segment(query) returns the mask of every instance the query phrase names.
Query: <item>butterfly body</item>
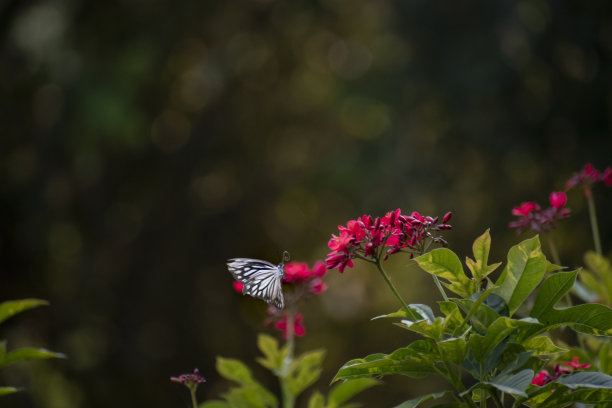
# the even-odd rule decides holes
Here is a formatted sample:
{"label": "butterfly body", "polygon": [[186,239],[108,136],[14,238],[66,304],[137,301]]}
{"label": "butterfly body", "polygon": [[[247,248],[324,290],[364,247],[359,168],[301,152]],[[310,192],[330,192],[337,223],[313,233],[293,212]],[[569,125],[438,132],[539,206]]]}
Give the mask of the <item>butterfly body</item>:
{"label": "butterfly body", "polygon": [[282,290],[282,279],[284,275],[284,262],[277,265],[261,260],[249,258],[234,258],[227,261],[228,270],[237,281],[243,284],[242,293],[261,299],[281,310],[284,308],[284,298]]}

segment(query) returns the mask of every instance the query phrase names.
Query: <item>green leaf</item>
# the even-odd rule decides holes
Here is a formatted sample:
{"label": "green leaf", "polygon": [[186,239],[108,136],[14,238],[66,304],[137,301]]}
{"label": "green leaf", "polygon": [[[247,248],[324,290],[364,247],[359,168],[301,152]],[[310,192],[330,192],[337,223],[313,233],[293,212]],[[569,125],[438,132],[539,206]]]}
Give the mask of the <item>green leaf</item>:
{"label": "green leaf", "polygon": [[590,302],[594,302],[600,300],[608,304],[611,303],[607,293],[606,287],[602,284],[594,274],[586,270],[581,270],[579,276],[580,281],[576,282],[573,289],[578,296],[585,301]]}
{"label": "green leaf", "polygon": [[320,376],[322,370],[321,365],[326,351],[320,350],[312,351],[303,354],[291,363],[290,374],[287,379],[287,384],[291,393],[295,396],[299,395],[303,390],[315,382]]}
{"label": "green leaf", "polygon": [[412,304],[408,305],[409,309],[407,310],[403,308],[395,312],[389,314],[377,316],[371,319],[374,320],[385,318],[396,318],[396,317],[409,319],[413,321],[419,321],[425,319],[431,321],[433,321],[435,317],[432,310],[428,305],[420,304]]}
{"label": "green leaf", "polygon": [[311,395],[311,396],[308,402],[307,408],[325,408],[325,401],[324,396],[320,393],[321,392],[315,391],[315,393]]}
{"label": "green leaf", "polygon": [[598,354],[600,370],[607,374],[612,374],[612,356],[610,352],[611,348],[610,343],[606,342],[601,346]]}
{"label": "green leaf", "polygon": [[488,353],[489,353],[503,340],[518,328],[529,324],[529,322],[513,319],[506,317],[498,317],[489,327],[485,335],[472,334],[469,339],[468,345],[473,352],[474,356],[477,361],[482,361]]}
{"label": "green leaf", "polygon": [[487,266],[491,243],[491,237],[488,228],[484,233],[475,240],[472,247],[474,258],[473,260],[466,257],[466,264],[470,270],[476,282],[480,282],[485,277],[499,267],[502,263],[497,263],[492,265],[488,265]]}
{"label": "green leaf", "polygon": [[432,393],[424,395],[418,397],[404,402],[398,405],[393,408],[413,408],[417,407],[421,404],[429,400],[442,398],[448,395],[452,395],[452,391],[442,391],[444,392]]}
{"label": "green leaf", "polygon": [[606,389],[578,389],[580,390],[575,390],[570,393],[565,393],[561,390],[550,391],[544,395],[539,395],[524,402],[524,404],[534,408],[560,408],[572,405],[575,403],[590,404],[594,404],[598,407],[608,407],[611,402],[612,404],[612,390]]}
{"label": "green leaf", "polygon": [[501,316],[487,305],[480,304],[470,299],[453,299],[470,318],[471,323],[477,331],[482,333],[486,331],[493,322]]}
{"label": "green leaf", "polygon": [[332,382],[345,379],[348,379],[396,374],[405,375],[414,378],[422,378],[432,373],[436,372],[435,365],[440,359],[436,346],[429,341],[423,340],[417,340],[407,347],[399,349],[388,355],[380,353],[374,354],[361,359],[351,360],[341,367]]}
{"label": "green leaf", "polygon": [[527,397],[525,391],[531,383],[534,377],[534,371],[530,369],[524,369],[515,374],[502,373],[489,381],[483,381],[483,383],[491,385],[501,391],[509,394]]}
{"label": "green leaf", "polygon": [[231,405],[226,402],[222,401],[215,400],[213,401],[209,401],[199,404],[198,408],[232,408]]}
{"label": "green leaf", "polygon": [[448,361],[452,362],[456,364],[461,364],[465,357],[467,348],[467,340],[463,337],[455,337],[457,338],[452,338],[441,341],[438,342],[438,347],[440,351],[441,355],[443,361]]}
{"label": "green leaf", "polygon": [[549,311],[553,309],[554,305],[571,289],[578,273],[578,271],[572,271],[570,272],[558,272],[548,277],[542,284],[536,296],[533,308],[530,313],[531,317],[538,318]]}
{"label": "green leaf", "polygon": [[277,371],[281,369],[284,360],[288,354],[288,349],[285,347],[279,349],[278,341],[271,336],[264,334],[259,334],[257,341],[258,347],[264,356],[264,358],[257,358],[256,360],[260,365],[273,371]]}
{"label": "green leaf", "polygon": [[379,381],[369,378],[359,378],[357,379],[347,380],[333,387],[328,396],[328,404],[327,408],[334,408],[338,407],[359,393],[380,383]]}
{"label": "green leaf", "polygon": [[559,310],[553,309],[539,317],[540,321],[548,326],[570,325],[577,331],[589,334],[600,335],[608,335],[612,334],[612,309],[607,306],[599,304],[584,304]]}
{"label": "green leaf", "polygon": [[444,320],[443,327],[443,331],[446,333],[454,333],[455,330],[463,324],[463,319],[461,313],[457,304],[453,302],[449,301],[439,301],[438,303],[441,312],[446,316]]}
{"label": "green leaf", "polygon": [[547,270],[548,262],[542,252],[538,235],[534,237],[526,240],[518,244],[511,248],[508,254],[508,263],[497,283],[499,287],[496,293],[504,299],[508,305],[510,317],[512,315],[539,284]]}
{"label": "green leaf", "polygon": [[66,358],[65,354],[53,352],[45,349],[27,348],[20,348],[7,353],[3,357],[0,361],[0,367],[2,367],[17,361],[28,360],[40,359],[59,358]]}
{"label": "green leaf", "polygon": [[600,283],[600,291],[601,301],[605,302],[608,304],[612,303],[612,266],[608,260],[594,252],[590,251],[586,253],[584,258],[587,268],[599,277]]}
{"label": "green leaf", "polygon": [[567,351],[567,349],[561,348],[555,345],[549,337],[545,336],[537,336],[520,343],[527,350],[532,351],[534,355],[549,356],[547,355],[558,353],[562,353]]}
{"label": "green leaf", "polygon": [[612,389],[612,376],[600,372],[592,371],[583,371],[581,372],[575,372],[566,376],[559,377],[555,382],[566,386],[572,389],[581,388],[599,388]]}
{"label": "green leaf", "polygon": [[247,366],[240,361],[235,359],[229,359],[221,357],[217,357],[217,362],[216,366],[217,370],[221,376],[229,380],[234,381],[242,385],[250,385],[255,383],[251,373]]}
{"label": "green leaf", "polygon": [[0,323],[17,314],[30,309],[40,306],[46,305],[50,304],[47,301],[38,299],[23,299],[21,300],[7,301],[0,303]]}
{"label": "green leaf", "polygon": [[420,334],[424,336],[432,339],[436,341],[441,339],[444,331],[443,328],[443,320],[441,317],[437,317],[432,323],[426,320],[422,320],[417,322],[413,322],[408,320],[403,320],[399,323],[397,325],[406,329]]}
{"label": "green leaf", "polygon": [[427,272],[446,280],[450,283],[445,285],[448,289],[462,297],[466,298],[472,295],[475,291],[477,287],[477,282],[471,279],[466,276],[459,259],[455,253],[446,248],[439,248],[415,258],[420,267]]}
{"label": "green leaf", "polygon": [[0,389],[0,396],[6,395],[18,392],[22,389],[20,389],[17,388],[8,386],[1,386]]}

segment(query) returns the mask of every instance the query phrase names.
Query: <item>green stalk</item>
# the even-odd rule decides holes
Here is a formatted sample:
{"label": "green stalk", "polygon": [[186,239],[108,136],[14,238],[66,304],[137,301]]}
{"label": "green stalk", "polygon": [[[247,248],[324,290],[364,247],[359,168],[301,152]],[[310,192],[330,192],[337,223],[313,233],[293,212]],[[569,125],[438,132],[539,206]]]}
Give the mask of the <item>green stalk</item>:
{"label": "green stalk", "polygon": [[439,279],[436,275],[432,275],[432,276],[437,287],[445,301],[448,302],[449,300],[443,288]]}
{"label": "green stalk", "polygon": [[549,234],[542,234],[545,238],[549,246],[551,253],[552,258],[555,264],[561,266],[561,261],[557,251],[556,247],[552,238]]}
{"label": "green stalk", "polygon": [[377,258],[376,263],[376,265],[387,284],[398,300],[404,309],[408,310],[409,308],[407,304],[403,299],[396,288],[391,281],[389,277],[382,266],[380,258]]}
{"label": "green stalk", "polygon": [[287,336],[286,345],[288,350],[288,354],[283,363],[283,365],[279,374],[279,379],[283,402],[283,408],[293,408],[295,404],[295,397],[291,392],[288,385],[287,380],[289,373],[289,371],[294,354],[294,313],[290,309],[287,313]]}
{"label": "green stalk", "polygon": [[189,387],[190,392],[191,396],[192,406],[194,408],[198,408],[198,406],[196,396],[196,386],[193,387]]}
{"label": "green stalk", "polygon": [[601,256],[602,255],[602,251],[599,233],[598,229],[596,211],[594,202],[590,188],[584,188],[584,193],[587,200],[588,207],[591,226],[594,244],[596,253]]}

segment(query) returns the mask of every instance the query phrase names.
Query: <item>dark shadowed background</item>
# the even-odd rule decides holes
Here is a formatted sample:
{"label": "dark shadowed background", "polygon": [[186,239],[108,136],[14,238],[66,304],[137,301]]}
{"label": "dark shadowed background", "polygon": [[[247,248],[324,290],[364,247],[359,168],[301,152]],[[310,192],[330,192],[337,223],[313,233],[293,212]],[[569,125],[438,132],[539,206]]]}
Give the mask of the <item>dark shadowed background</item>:
{"label": "dark shadowed background", "polygon": [[[454,230],[444,234],[461,259],[468,255],[472,240],[490,226],[493,239],[492,259],[499,262],[520,238],[507,228],[513,206],[532,199],[545,205],[550,191],[562,189],[564,181],[588,161],[600,169],[612,163],[612,5],[606,1],[327,1],[7,0],[0,4],[0,300],[39,296],[52,304],[9,321],[0,333],[11,347],[33,345],[64,352],[69,359],[25,364],[0,372],[2,384],[26,386],[29,391],[2,398],[1,406],[46,408],[109,407],[187,407],[186,392],[168,378],[198,367],[209,382],[200,388],[200,399],[215,397],[229,386],[214,371],[215,355],[243,359],[273,388],[273,379],[255,363],[257,332],[274,332],[263,325],[266,304],[234,293],[224,260],[231,257],[258,257],[279,263],[283,249],[290,251],[294,260],[313,262],[327,255],[327,241],[338,225],[367,212],[375,216],[397,208],[438,216],[452,210]],[[360,264],[353,270],[328,272],[329,291],[310,302],[304,310],[307,335],[297,342],[298,351],[327,348],[324,374],[316,386],[326,394],[329,382],[343,361],[375,352],[389,352],[413,339],[405,331],[371,317],[399,308],[376,271]],[[588,219],[579,191],[568,197],[574,215],[554,233],[565,264],[579,266],[582,252],[591,247]],[[433,304],[437,297],[432,281],[405,258],[395,257],[388,268],[409,302]],[[360,399],[367,407],[389,406],[442,385],[430,380],[387,378],[386,385],[365,392]],[[604,252],[610,253],[611,189],[596,189]]]}

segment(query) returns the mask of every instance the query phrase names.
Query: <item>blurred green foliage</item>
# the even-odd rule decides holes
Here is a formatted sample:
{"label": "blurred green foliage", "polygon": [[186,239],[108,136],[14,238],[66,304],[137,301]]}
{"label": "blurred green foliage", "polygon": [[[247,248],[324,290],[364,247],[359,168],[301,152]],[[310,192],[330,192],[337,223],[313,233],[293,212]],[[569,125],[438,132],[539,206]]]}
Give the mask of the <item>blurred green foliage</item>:
{"label": "blurred green foliage", "polygon": [[[13,375],[33,392],[7,396],[16,407],[176,406],[179,393],[167,377],[197,367],[210,380],[204,388],[217,395],[213,355],[232,355],[245,360],[254,356],[255,333],[261,330],[264,304],[234,295],[223,261],[238,255],[276,260],[288,249],[295,260],[311,261],[325,257],[329,235],[341,223],[367,212],[377,215],[398,207],[433,215],[452,210],[454,231],[447,235],[452,249],[461,254],[469,253],[469,242],[488,226],[498,238],[490,257],[497,262],[518,238],[506,228],[512,206],[527,200],[545,201],[549,191],[561,189],[564,180],[590,160],[599,169],[611,163],[612,9],[607,1],[373,1],[321,0],[316,2],[267,0],[217,1],[118,0],[81,2],[66,0],[27,1],[7,0],[0,5],[0,299],[39,296],[55,305],[50,313],[7,325],[11,337],[37,339],[70,356],[69,364],[55,364],[50,372]],[[330,291],[306,312],[303,350],[324,347],[329,351],[321,381],[326,384],[343,361],[370,351],[402,346],[393,329],[374,330],[363,319],[394,308],[375,273],[365,267],[329,277]],[[568,198],[574,215],[555,232],[563,262],[570,266],[579,265],[589,234],[583,201],[577,194]],[[414,273],[394,276],[407,299],[421,304],[433,289],[415,266]],[[385,396],[390,404],[407,399],[409,391],[391,381]],[[610,203],[610,190],[595,191],[598,204]],[[610,226],[611,213],[599,210],[601,225]],[[602,240],[609,253],[610,228],[602,227]],[[435,386],[414,382],[421,392]]]}

